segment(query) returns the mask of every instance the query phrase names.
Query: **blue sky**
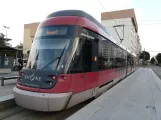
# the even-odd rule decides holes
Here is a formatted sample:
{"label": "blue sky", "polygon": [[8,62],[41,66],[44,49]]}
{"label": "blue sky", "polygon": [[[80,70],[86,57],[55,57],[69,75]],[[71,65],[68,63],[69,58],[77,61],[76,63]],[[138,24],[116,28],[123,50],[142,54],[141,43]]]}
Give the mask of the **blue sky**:
{"label": "blue sky", "polygon": [[[13,39],[11,42],[12,45],[15,46],[21,42],[19,41],[23,42],[23,28],[25,23],[39,22],[43,21],[48,14],[55,11],[65,9],[79,9],[83,10],[87,12],[93,16],[98,20],[100,21],[100,17],[101,12],[105,12],[104,8],[99,4],[97,0],[13,0],[1,0],[0,3],[2,5],[0,8],[0,32],[6,33],[5,32],[5,28],[4,30],[3,25],[9,26],[10,28],[8,31],[8,36]],[[161,9],[160,4],[161,6],[161,0],[99,0],[103,5],[106,9],[108,11],[118,10],[123,9],[134,8],[137,20],[138,20],[139,28],[139,33],[141,40],[142,45],[145,49],[150,51],[152,56],[156,54],[156,52],[151,52],[153,51],[160,51],[161,53],[161,39],[160,35],[161,33]]]}
{"label": "blue sky", "polygon": [[160,4],[161,6],[161,1],[159,0],[133,0],[132,5],[135,10],[137,19],[138,20],[139,28],[139,33],[141,40],[141,41],[143,48],[151,53],[152,56],[156,54],[158,53],[153,51],[156,51],[161,52],[161,46],[160,48],[161,43],[161,39],[160,35],[161,29],[161,9]]}
{"label": "blue sky", "polygon": [[[156,20],[161,19],[160,13],[161,11],[161,6],[160,8],[161,2],[160,0],[133,0],[132,5],[137,11],[138,9],[138,12],[142,12],[141,13],[143,15],[138,17],[142,17],[137,19],[153,20]],[[136,13],[138,14],[140,13],[138,13]]]}

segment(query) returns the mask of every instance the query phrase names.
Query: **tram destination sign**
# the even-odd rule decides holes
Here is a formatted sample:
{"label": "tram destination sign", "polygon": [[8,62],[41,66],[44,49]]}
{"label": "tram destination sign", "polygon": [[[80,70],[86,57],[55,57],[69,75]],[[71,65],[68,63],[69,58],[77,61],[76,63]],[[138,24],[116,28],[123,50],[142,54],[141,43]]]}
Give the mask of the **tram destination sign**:
{"label": "tram destination sign", "polygon": [[66,35],[68,31],[68,27],[57,27],[50,26],[46,27],[40,28],[36,34],[37,38],[39,36],[43,37],[44,36],[49,36],[62,35]]}

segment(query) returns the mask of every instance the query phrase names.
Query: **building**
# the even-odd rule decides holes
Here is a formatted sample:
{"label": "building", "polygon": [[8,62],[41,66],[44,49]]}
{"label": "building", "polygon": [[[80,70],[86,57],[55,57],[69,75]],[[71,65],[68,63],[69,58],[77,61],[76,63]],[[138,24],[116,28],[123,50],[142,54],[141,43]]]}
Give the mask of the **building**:
{"label": "building", "polygon": [[136,54],[136,55],[140,53],[140,40],[138,34],[138,27],[135,15],[134,9],[127,9],[125,10],[115,11],[109,12],[105,12],[101,13],[101,23],[109,30],[112,37],[117,40],[117,42],[121,43],[121,44],[132,52]]}
{"label": "building", "polygon": [[35,35],[37,28],[39,24],[39,22],[34,23],[26,24],[24,26],[24,36],[23,47],[23,51],[24,57],[27,53],[27,51],[31,49],[31,47],[34,35]]}

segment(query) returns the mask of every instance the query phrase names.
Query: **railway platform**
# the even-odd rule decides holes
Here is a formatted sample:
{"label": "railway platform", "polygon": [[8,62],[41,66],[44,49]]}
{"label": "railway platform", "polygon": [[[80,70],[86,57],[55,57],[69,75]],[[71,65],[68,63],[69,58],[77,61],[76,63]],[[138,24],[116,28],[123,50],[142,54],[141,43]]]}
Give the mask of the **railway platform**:
{"label": "railway platform", "polygon": [[[17,80],[15,79],[11,79],[13,80],[7,80],[5,81],[5,85],[3,86],[0,85],[0,99],[4,96],[6,96],[12,94],[13,87],[15,86]],[[13,73],[6,74],[2,74],[1,73],[0,78],[3,77],[9,77],[14,76],[19,74],[15,72],[11,72]],[[1,85],[1,80],[0,83]]]}
{"label": "railway platform", "polygon": [[[14,99],[14,95],[13,95],[12,91],[16,83],[16,79],[11,79],[13,80],[9,80],[5,81],[5,85],[3,86],[0,85],[0,111],[7,108],[12,106],[15,105]],[[17,75],[17,73],[10,73],[8,74],[1,74],[0,77],[9,77],[13,75]],[[1,80],[0,83],[1,85]]]}
{"label": "railway platform", "polygon": [[98,98],[93,101],[86,106],[81,109],[71,116],[66,119],[67,120],[161,120],[161,81],[157,75],[155,74],[151,68],[140,68],[128,77],[102,95]]}
{"label": "railway platform", "polygon": [[[2,99],[2,97],[10,95],[12,94],[13,87],[16,85],[16,81],[18,80],[15,79],[11,79],[13,80],[7,80],[5,81],[5,85],[3,86],[0,85],[0,99]],[[0,77],[10,77],[18,74],[13,72],[12,73],[0,75]],[[1,85],[1,80],[0,83]],[[7,97],[5,97],[5,98],[6,98]]]}

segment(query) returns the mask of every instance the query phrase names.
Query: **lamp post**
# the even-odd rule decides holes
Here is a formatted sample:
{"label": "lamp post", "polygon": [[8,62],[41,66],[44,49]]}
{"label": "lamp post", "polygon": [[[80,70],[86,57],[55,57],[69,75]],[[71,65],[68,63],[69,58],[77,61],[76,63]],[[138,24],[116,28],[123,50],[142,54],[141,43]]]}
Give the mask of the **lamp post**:
{"label": "lamp post", "polygon": [[[10,28],[6,26],[2,26],[6,29],[6,42],[7,40],[7,29],[8,29]],[[6,57],[6,51],[5,53],[5,59]]]}
{"label": "lamp post", "polygon": [[6,26],[2,26],[6,29],[6,41],[7,39],[7,29],[8,29],[10,28]]}

